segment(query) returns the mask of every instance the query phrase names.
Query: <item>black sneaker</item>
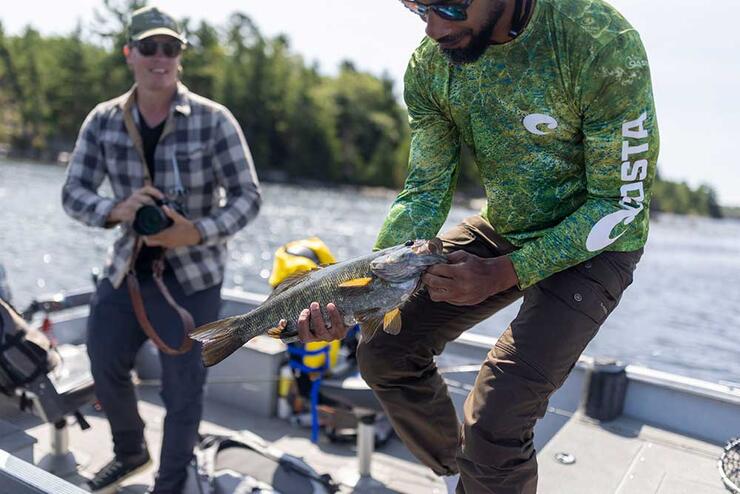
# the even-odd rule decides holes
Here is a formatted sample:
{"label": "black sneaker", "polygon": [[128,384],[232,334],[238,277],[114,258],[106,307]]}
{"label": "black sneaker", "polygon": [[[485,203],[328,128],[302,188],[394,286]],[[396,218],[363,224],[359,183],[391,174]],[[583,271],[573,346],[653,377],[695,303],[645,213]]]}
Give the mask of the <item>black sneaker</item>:
{"label": "black sneaker", "polygon": [[98,471],[92,479],[86,483],[91,492],[95,494],[107,494],[115,492],[119,484],[127,478],[140,472],[151,464],[150,454],[146,451],[140,455],[123,459],[115,458]]}

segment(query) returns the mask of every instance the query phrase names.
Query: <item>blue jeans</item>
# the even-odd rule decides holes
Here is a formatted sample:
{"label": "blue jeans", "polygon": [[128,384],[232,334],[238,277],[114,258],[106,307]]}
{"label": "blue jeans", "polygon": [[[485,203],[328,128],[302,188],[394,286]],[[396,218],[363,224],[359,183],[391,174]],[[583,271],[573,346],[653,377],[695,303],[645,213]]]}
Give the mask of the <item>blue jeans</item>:
{"label": "blue jeans", "polygon": [[[97,396],[110,423],[116,457],[123,458],[142,454],[144,447],[144,423],[138,412],[136,394],[130,375],[138,351],[147,338],[137,322],[125,282],[119,289],[114,289],[108,279],[103,279],[92,301],[88,321],[88,338],[87,345]],[[195,342],[191,351],[178,357],[159,353],[162,370],[162,385],[160,394],[166,408],[159,471],[156,483],[156,492],[179,492],[186,478],[186,468],[192,457],[203,406],[203,387],[207,373],[200,360],[201,347]],[[141,294],[150,320],[162,339],[173,348],[179,347],[184,336],[181,320],[164,299],[151,278],[142,278],[140,282]],[[164,276],[164,281],[176,301],[191,313],[197,326],[217,319],[220,307],[220,284],[186,296],[172,271],[168,270]]]}

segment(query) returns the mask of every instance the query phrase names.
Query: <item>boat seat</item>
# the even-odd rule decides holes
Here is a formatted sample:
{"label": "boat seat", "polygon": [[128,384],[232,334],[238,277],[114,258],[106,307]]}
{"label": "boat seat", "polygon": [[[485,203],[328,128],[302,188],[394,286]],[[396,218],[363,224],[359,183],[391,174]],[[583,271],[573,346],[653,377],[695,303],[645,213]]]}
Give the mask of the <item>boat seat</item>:
{"label": "boat seat", "polygon": [[321,393],[330,398],[352,409],[364,414],[368,414],[383,413],[383,408],[372,390],[360,375],[356,373],[345,377],[326,379],[323,381]]}
{"label": "boat seat", "polygon": [[51,425],[51,451],[38,463],[40,468],[62,477],[76,472],[78,464],[77,460],[69,449],[68,417],[74,417],[83,431],[90,427],[80,411],[81,408],[96,401],[88,356],[84,345],[62,345],[56,348],[61,357],[61,364],[51,372],[39,376],[19,391],[22,409],[29,409],[40,418]]}
{"label": "boat seat", "polygon": [[52,445],[54,454],[67,455],[67,417],[74,416],[83,429],[90,427],[79,411],[81,407],[94,401],[95,397],[90,365],[84,345],[62,345],[55,347],[52,341],[44,331],[30,326],[12,306],[0,299],[0,391],[12,397],[19,397],[20,410],[30,410],[43,420],[53,425]]}
{"label": "boat seat", "polygon": [[19,391],[26,401],[24,407],[31,405],[35,414],[48,423],[55,423],[77,413],[80,408],[95,401],[94,387],[89,362],[84,345],[62,345],[56,348],[61,358],[61,364],[51,372],[39,376]]}
{"label": "boat seat", "polygon": [[375,446],[375,426],[377,415],[383,412],[383,408],[372,390],[357,372],[348,376],[341,378],[325,379],[320,389],[321,394],[351,409],[358,422],[357,443],[358,467],[360,478],[371,478],[371,468],[372,456]]}

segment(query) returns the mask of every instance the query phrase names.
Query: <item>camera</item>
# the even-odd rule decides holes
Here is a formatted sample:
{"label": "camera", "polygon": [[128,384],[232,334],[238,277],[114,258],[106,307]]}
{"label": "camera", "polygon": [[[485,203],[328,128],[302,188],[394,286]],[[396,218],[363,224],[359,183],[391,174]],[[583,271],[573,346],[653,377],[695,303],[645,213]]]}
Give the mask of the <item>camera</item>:
{"label": "camera", "polygon": [[173,222],[166,214],[162,208],[164,206],[168,206],[179,214],[184,216],[184,208],[176,201],[165,199],[161,200],[155,199],[155,205],[144,205],[137,210],[133,224],[134,231],[140,235],[154,235],[171,226]]}

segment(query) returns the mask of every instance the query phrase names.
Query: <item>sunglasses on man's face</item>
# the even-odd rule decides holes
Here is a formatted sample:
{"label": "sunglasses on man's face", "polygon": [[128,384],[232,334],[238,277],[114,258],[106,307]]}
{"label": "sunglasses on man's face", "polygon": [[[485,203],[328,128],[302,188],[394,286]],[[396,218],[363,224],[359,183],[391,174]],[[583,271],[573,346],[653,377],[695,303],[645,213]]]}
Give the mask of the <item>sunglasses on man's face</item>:
{"label": "sunglasses on man's face", "polygon": [[181,54],[183,49],[183,45],[180,41],[174,40],[162,41],[158,41],[151,39],[144,39],[131,43],[139,52],[142,56],[147,57],[154,56],[157,52],[158,48],[161,48],[163,54],[169,58],[174,58]]}
{"label": "sunglasses on man's face", "polygon": [[400,0],[404,5],[407,8],[421,17],[426,22],[430,10],[434,11],[440,18],[450,21],[462,21],[467,19],[467,9],[474,0],[463,0],[459,2],[443,2],[432,4],[422,4],[415,0]]}

